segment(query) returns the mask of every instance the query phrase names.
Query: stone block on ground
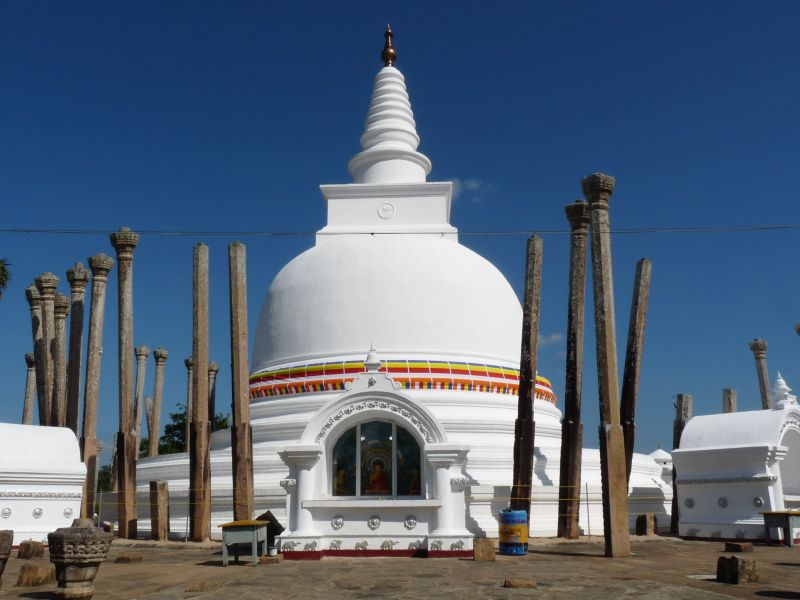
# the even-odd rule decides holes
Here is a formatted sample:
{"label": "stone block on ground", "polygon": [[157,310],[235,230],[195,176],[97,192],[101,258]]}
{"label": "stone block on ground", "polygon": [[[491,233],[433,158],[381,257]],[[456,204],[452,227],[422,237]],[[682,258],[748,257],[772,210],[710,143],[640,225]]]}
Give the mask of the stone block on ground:
{"label": "stone block on ground", "polygon": [[753,544],[750,542],[725,542],[724,552],[753,552]]}
{"label": "stone block on ground", "polygon": [[18,576],[17,587],[28,587],[37,586],[54,583],[56,580],[55,569],[55,565],[36,565],[28,563],[22,565]]}
{"label": "stone block on ground", "polygon": [[508,588],[537,588],[537,583],[534,579],[526,578],[506,578],[503,587]]}
{"label": "stone block on ground", "polygon": [[759,576],[757,570],[755,561],[743,559],[733,556],[728,557],[719,557],[717,565],[717,581],[723,583],[735,584],[748,583],[754,583],[759,581]]}
{"label": "stone block on ground", "polygon": [[29,559],[40,558],[44,556],[44,547],[43,543],[31,540],[27,540],[20,543],[17,557],[20,559]]}
{"label": "stone block on ground", "polygon": [[218,590],[225,584],[222,581],[213,579],[202,579],[194,582],[185,589],[185,592],[210,592]]}
{"label": "stone block on ground", "polygon": [[496,552],[492,540],[485,538],[476,538],[473,540],[474,558],[475,561],[496,561]]}
{"label": "stone block on ground", "polygon": [[654,513],[644,513],[637,516],[636,523],[636,536],[649,536],[656,535],[657,531],[657,520]]}
{"label": "stone block on ground", "polygon": [[122,555],[115,558],[114,563],[137,563],[143,561],[143,556],[139,555]]}
{"label": "stone block on ground", "polygon": [[279,554],[275,556],[269,556],[267,555],[261,556],[259,560],[260,564],[278,564],[283,562],[284,558],[282,554]]}

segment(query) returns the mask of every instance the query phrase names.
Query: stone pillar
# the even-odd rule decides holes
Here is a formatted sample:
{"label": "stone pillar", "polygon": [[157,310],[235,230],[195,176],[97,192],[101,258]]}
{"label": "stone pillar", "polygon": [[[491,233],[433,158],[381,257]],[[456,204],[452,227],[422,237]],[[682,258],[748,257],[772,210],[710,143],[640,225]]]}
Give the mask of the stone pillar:
{"label": "stone pillar", "polygon": [[148,457],[158,456],[159,448],[160,426],[160,417],[163,397],[164,377],[164,370],[166,361],[168,357],[168,352],[162,348],[158,348],[154,351],[155,367],[155,375],[154,392],[149,429],[149,442]]}
{"label": "stone pillar", "polygon": [[149,481],[150,499],[151,539],[159,541],[164,541],[168,539],[169,529],[169,507],[168,482],[164,481]]}
{"label": "stone pillar", "polygon": [[624,439],[626,459],[626,484],[630,479],[635,441],[635,413],[638,391],[647,311],[652,269],[652,263],[648,260],[643,258],[637,263],[629,323],[620,405],[620,415]]}
{"label": "stone pillar", "polygon": [[766,361],[767,341],[757,338],[748,344],[750,349],[753,352],[759,386],[762,408],[766,410],[771,408],[770,401],[770,391],[768,371]]}
{"label": "stone pillar", "polygon": [[187,357],[184,361],[187,371],[187,387],[186,410],[185,446],[185,451],[189,454],[191,446],[190,442],[191,434],[192,411],[193,393],[193,369],[194,361],[192,357]]}
{"label": "stone pillar", "polygon": [[53,348],[55,333],[54,304],[55,298],[55,292],[59,282],[58,277],[48,272],[37,277],[35,281],[41,299],[42,317],[42,332],[43,342],[42,365],[45,399],[45,415],[44,420],[46,425],[53,425],[52,418],[53,413],[52,398],[54,381]]}
{"label": "stone pillar", "polygon": [[232,415],[231,434],[234,520],[249,520],[253,517],[254,495],[252,451],[252,434],[249,411],[248,325],[246,265],[246,249],[243,244],[235,242],[228,246],[229,268],[230,315],[231,347],[232,391]]}
{"label": "stone pillar", "polygon": [[737,412],[737,393],[735,389],[727,388],[723,388],[723,404],[722,413],[732,413]]}
{"label": "stone pillar", "polygon": [[590,217],[588,203],[577,201],[565,207],[571,231],[566,358],[566,377],[564,399],[564,413],[562,421],[562,436],[559,489],[558,536],[577,540],[580,532],[579,523],[583,426],[581,420],[582,375],[583,367],[586,270],[587,239]]}
{"label": "stone pillar", "polygon": [[220,366],[215,362],[210,362],[208,366],[208,410],[210,425],[210,431],[214,431],[215,427],[216,405],[215,407],[216,389],[216,380]]}
{"label": "stone pillar", "polygon": [[45,350],[43,337],[41,297],[35,285],[31,285],[26,290],[26,298],[28,302],[31,316],[34,357],[35,363],[38,421],[40,426],[47,424],[45,381],[43,366],[45,360],[43,355]]}
{"label": "stone pillar", "polygon": [[146,374],[146,365],[150,354],[150,350],[147,346],[143,345],[134,348],[136,363],[136,371],[134,403],[134,428],[136,439],[136,458],[140,455],[141,435],[142,415],[144,411],[144,390]]}
{"label": "stone pillar", "polygon": [[209,328],[208,305],[209,291],[208,270],[209,258],[208,247],[200,242],[194,247],[193,266],[193,357],[194,364],[192,406],[190,468],[190,534],[192,541],[207,541],[210,536],[210,518],[211,500],[210,477],[208,394],[208,339]]}
{"label": "stone pillar", "polygon": [[84,323],[84,314],[85,292],[89,279],[89,272],[81,262],[76,262],[74,266],[67,271],[67,278],[71,291],[71,297],[69,351],[67,382],[66,413],[66,424],[77,436],[80,404],[80,385],[82,365],[82,346]]}
{"label": "stone pillar", "polygon": [[55,336],[53,345],[54,371],[52,408],[53,412],[52,419],[54,426],[64,427],[66,423],[66,318],[70,308],[70,298],[61,294],[57,294],[54,303]]}
{"label": "stone pillar", "polygon": [[[692,417],[692,396],[688,394],[677,394],[675,404],[676,414],[673,431],[673,450],[679,448],[682,432],[688,422]],[[673,465],[672,483],[673,491],[671,518],[671,532],[678,535],[679,509],[677,489],[677,471]]]}
{"label": "stone pillar", "polygon": [[120,538],[135,539],[137,535],[136,486],[136,458],[137,454],[135,428],[133,420],[133,370],[132,366],[133,350],[133,252],[139,242],[139,235],[129,229],[124,227],[110,235],[110,240],[117,254],[118,272],[118,349],[119,371],[119,431],[117,437],[117,465],[119,532]]}
{"label": "stone pillar", "polygon": [[426,446],[424,453],[434,471],[434,475],[436,499],[440,501],[441,505],[436,511],[435,524],[433,529],[430,533],[431,536],[446,536],[464,534],[463,522],[464,516],[463,507],[458,515],[456,510],[458,506],[456,494],[461,493],[463,497],[463,489],[456,493],[450,480],[455,479],[454,485],[459,487],[458,479],[452,477],[451,467],[464,464],[468,449],[461,446],[435,444]]}
{"label": "stone pillar", "polygon": [[600,416],[600,450],[605,540],[605,555],[611,557],[626,557],[630,555],[630,548],[624,440],[620,423],[618,378],[610,228],[609,203],[615,182],[614,178],[600,173],[596,173],[582,179],[582,188],[591,210],[591,236],[593,293],[595,312],[596,346]]}
{"label": "stone pillar", "polygon": [[314,479],[312,469],[317,463],[322,453],[322,449],[317,445],[299,445],[282,450],[279,455],[290,469],[290,478],[280,483],[288,492],[291,487],[293,491],[290,512],[293,517],[294,527],[290,527],[290,533],[294,536],[316,536],[320,534],[314,529],[313,517],[309,509],[303,507],[304,501],[314,498]]}
{"label": "stone pillar", "polygon": [[33,353],[26,353],[25,358],[27,367],[25,393],[24,400],[24,405],[22,419],[22,425],[33,425],[34,401],[36,384],[35,363],[35,358]]}
{"label": "stone pillar", "polygon": [[510,503],[512,509],[526,511],[530,523],[530,513],[535,425],[533,418],[533,403],[535,395],[538,332],[540,308],[542,257],[542,239],[534,236],[528,239],[526,262],[525,293],[524,299],[520,367],[520,378],[518,392],[518,414],[515,424],[514,465],[514,475]]}
{"label": "stone pillar", "polygon": [[87,469],[81,512],[81,518],[91,518],[94,512],[96,488],[97,454],[97,444],[96,435],[101,359],[103,336],[106,286],[109,272],[113,265],[113,260],[105,254],[98,254],[88,259],[89,265],[92,272],[92,288],[87,348],[86,371],[84,382],[84,395],[82,433],[80,441],[82,459]]}

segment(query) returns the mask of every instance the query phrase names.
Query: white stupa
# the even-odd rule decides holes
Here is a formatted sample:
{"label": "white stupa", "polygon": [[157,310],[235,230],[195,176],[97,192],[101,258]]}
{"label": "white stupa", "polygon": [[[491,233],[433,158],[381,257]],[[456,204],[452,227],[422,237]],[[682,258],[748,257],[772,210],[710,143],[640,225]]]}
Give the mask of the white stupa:
{"label": "white stupa", "polygon": [[[403,75],[394,65],[391,31],[387,29],[384,65],[376,77],[360,151],[348,164],[354,183],[320,186],[327,208],[327,223],[317,234],[316,245],[294,259],[278,273],[268,290],[255,336],[250,383],[257,514],[269,508],[288,528],[281,537],[283,551],[334,552],[360,551],[413,552],[418,549],[457,553],[471,550],[473,535],[497,537],[496,513],[508,504],[517,399],[522,313],[515,291],[496,267],[459,243],[457,231],[450,223],[452,182],[426,182],[432,162],[417,150],[419,140]],[[556,531],[561,424],[555,396],[547,379],[538,376],[534,404],[536,431],[532,534],[553,535]],[[661,468],[651,459],[637,454],[631,484],[633,496],[643,498],[630,512],[654,511],[662,515],[672,493],[661,477]],[[220,430],[212,438],[213,525],[231,520],[230,432]],[[187,458],[183,453],[140,462],[137,474],[142,488],[151,479],[169,479],[173,495],[188,486]],[[598,451],[589,449],[583,457],[589,517],[581,506],[583,527],[602,532]],[[183,531],[186,515],[174,501],[172,531]],[[144,510],[139,530],[148,528]]]}

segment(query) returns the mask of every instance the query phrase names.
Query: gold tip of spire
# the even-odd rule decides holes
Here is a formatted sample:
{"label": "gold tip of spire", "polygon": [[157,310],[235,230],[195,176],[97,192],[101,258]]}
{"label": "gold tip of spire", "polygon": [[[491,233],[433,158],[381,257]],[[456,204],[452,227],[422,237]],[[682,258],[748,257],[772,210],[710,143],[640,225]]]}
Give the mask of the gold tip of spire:
{"label": "gold tip of spire", "polygon": [[381,57],[385,66],[393,66],[396,61],[397,53],[392,42],[393,33],[390,25],[388,23],[384,34],[385,44],[381,53]]}

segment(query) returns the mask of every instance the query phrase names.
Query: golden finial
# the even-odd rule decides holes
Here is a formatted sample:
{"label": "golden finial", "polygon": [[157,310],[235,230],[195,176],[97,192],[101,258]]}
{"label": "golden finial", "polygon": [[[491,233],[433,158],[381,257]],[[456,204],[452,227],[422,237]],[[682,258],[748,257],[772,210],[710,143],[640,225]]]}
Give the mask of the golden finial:
{"label": "golden finial", "polygon": [[384,34],[385,40],[385,44],[381,54],[381,57],[385,66],[393,66],[397,57],[397,53],[392,43],[393,32],[390,25],[388,23]]}

